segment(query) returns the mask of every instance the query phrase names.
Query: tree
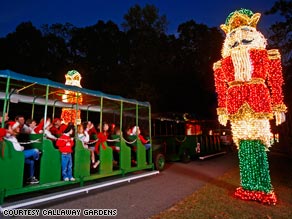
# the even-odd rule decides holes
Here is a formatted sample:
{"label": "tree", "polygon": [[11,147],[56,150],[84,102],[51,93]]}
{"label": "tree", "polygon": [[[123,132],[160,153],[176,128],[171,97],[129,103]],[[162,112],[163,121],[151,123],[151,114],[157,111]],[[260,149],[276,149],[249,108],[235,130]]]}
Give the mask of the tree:
{"label": "tree", "polygon": [[[292,90],[292,1],[279,0],[274,3],[271,9],[265,12],[265,14],[270,15],[274,14],[280,15],[283,19],[283,21],[279,21],[271,25],[270,29],[270,37],[269,35],[270,46],[273,48],[278,48],[281,52],[283,64],[283,71],[285,84],[284,85],[285,101],[288,108],[288,112],[286,116],[287,122],[280,127],[276,129],[282,134],[282,138],[288,138],[281,142],[287,143],[289,141],[291,144],[292,140],[291,138],[292,134],[292,94],[291,96]],[[292,153],[291,149],[287,149],[291,152]]]}
{"label": "tree", "polygon": [[197,24],[195,21],[191,20],[179,25],[178,30],[179,36],[178,40],[179,46],[176,62],[177,62],[176,66],[180,66],[179,70],[181,79],[175,81],[181,81],[182,86],[180,95],[184,95],[185,99],[188,100],[185,104],[189,104],[185,108],[189,107],[194,112],[205,117],[210,117],[215,114],[215,106],[216,100],[213,79],[212,63],[220,57],[221,46],[223,41],[223,37],[220,31],[216,28],[210,28],[203,24]]}
{"label": "tree", "polygon": [[128,69],[126,77],[131,79],[128,82],[130,94],[134,94],[133,98],[139,97],[143,97],[152,103],[159,103],[161,98],[162,98],[159,86],[162,83],[156,79],[161,76],[161,67],[166,63],[164,57],[167,45],[167,37],[165,33],[167,26],[167,20],[165,15],[159,15],[159,10],[153,5],[147,5],[142,9],[138,4],[129,9],[127,14],[124,15],[124,21],[122,25],[125,31],[128,49],[127,57]]}
{"label": "tree", "polygon": [[48,78],[56,80],[60,82],[64,82],[64,75],[68,70],[69,65],[73,62],[72,57],[68,43],[71,39],[71,33],[76,27],[69,23],[64,24],[66,25],[60,24],[53,24],[50,26],[46,24],[42,26],[42,31],[45,44],[46,48],[47,48],[46,61],[44,68],[44,70]]}
{"label": "tree", "polygon": [[292,53],[292,1],[279,0],[277,1],[276,1],[271,9],[265,12],[265,14],[269,15],[274,14],[280,14],[284,19],[283,21],[275,22],[277,23],[271,25],[270,30],[270,34],[269,38],[271,46],[275,48],[275,46],[280,48],[282,53],[283,59],[285,65],[289,65],[291,63]]}
{"label": "tree", "polygon": [[8,69],[34,76],[42,76],[42,67],[45,60],[46,49],[43,40],[41,31],[37,29],[33,26],[31,22],[25,22],[18,25],[15,32],[8,34],[6,38],[2,38],[0,42],[0,47],[1,53],[0,58],[1,60],[0,69]]}
{"label": "tree", "polygon": [[35,28],[30,22],[21,24],[14,33],[9,34],[6,38],[0,38],[1,59],[0,68],[9,69],[29,75],[46,77],[64,83],[64,75],[68,70],[77,69],[83,76],[82,83],[84,87],[143,101],[149,101],[152,105],[152,112],[160,112],[175,111],[180,112],[193,111],[197,114],[204,113],[205,117],[209,115],[215,101],[212,66],[213,62],[219,58],[223,38],[217,28],[210,28],[205,25],[190,21],[181,24],[178,29],[179,36],[166,34],[168,22],[165,15],[160,15],[158,9],[153,5],[147,5],[143,7],[136,5],[130,8],[124,17],[123,31],[112,21],[105,22],[100,20],[92,26],[78,28],[69,23],[63,24],[43,25],[41,31]]}
{"label": "tree", "polygon": [[148,30],[157,32],[158,34],[165,33],[167,29],[168,22],[167,21],[166,15],[159,15],[159,10],[153,5],[146,4],[144,8],[142,8],[138,5],[136,5],[132,7],[128,10],[128,13],[124,15],[125,22],[121,23],[125,31],[136,30],[146,31]]}
{"label": "tree", "polygon": [[72,38],[69,43],[74,62],[77,69],[81,69],[83,73],[83,77],[87,82],[88,88],[97,89],[97,88],[104,91],[113,93],[115,88],[121,84],[120,75],[119,73],[122,65],[124,64],[124,47],[125,43],[124,38],[124,34],[119,30],[118,26],[111,21],[105,22],[100,20],[95,25],[82,28],[78,28],[72,31]]}

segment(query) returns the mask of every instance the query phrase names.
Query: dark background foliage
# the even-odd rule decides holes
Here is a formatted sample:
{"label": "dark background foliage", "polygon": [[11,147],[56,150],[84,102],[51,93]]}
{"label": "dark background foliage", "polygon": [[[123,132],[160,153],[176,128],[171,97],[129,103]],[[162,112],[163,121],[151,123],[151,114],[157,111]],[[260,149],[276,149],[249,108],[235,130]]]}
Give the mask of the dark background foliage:
{"label": "dark background foliage", "polygon": [[[153,5],[140,6],[135,4],[124,16],[124,21],[121,27],[111,21],[106,22],[99,20],[95,25],[79,28],[69,23],[48,25],[44,24],[39,30],[30,22],[24,22],[18,25],[15,31],[0,39],[0,69],[8,69],[28,75],[48,78],[63,83],[65,80],[64,76],[68,70],[75,69],[81,73],[83,78],[81,83],[84,88],[98,90],[108,93],[150,102],[153,112],[190,112],[199,119],[216,119],[216,106],[217,106],[212,67],[214,62],[221,58],[221,48],[225,36],[219,28],[210,28],[203,24],[199,24],[192,19],[178,26],[176,35],[167,34],[168,21],[166,15],[160,15],[158,9]],[[278,22],[272,25],[269,30],[268,38],[270,47],[280,49],[283,59],[283,70],[286,83],[284,87],[286,102],[289,108],[292,102],[291,91],[291,61],[292,41],[291,34],[292,24],[291,20],[292,10],[291,1],[278,0],[267,14],[279,14],[284,18],[284,22]]]}

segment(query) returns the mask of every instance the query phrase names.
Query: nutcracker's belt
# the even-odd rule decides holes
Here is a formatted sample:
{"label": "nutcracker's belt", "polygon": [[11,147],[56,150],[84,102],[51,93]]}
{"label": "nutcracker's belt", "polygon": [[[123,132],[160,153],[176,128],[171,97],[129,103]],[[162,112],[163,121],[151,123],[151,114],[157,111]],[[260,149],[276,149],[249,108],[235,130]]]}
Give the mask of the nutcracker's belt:
{"label": "nutcracker's belt", "polygon": [[228,82],[229,88],[235,86],[247,85],[252,84],[262,84],[266,86],[265,81],[264,79],[260,78],[253,78],[249,81],[234,81]]}

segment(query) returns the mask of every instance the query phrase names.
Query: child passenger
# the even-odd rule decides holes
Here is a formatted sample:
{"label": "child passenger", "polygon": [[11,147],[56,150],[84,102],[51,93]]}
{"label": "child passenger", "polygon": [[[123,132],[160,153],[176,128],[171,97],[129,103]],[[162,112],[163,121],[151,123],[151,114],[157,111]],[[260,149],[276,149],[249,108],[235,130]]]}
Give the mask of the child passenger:
{"label": "child passenger", "polygon": [[[104,143],[105,143],[108,137],[109,133],[109,124],[107,123],[103,123],[101,131],[97,134],[98,141],[96,142],[94,152],[97,157],[99,157],[100,152],[99,150],[101,144],[102,148],[102,149],[106,149],[106,147]],[[100,161],[98,160],[93,166],[93,168],[95,168],[99,165]]]}
{"label": "child passenger", "polygon": [[97,137],[97,132],[95,128],[93,123],[90,121],[88,121],[84,123],[84,127],[86,128],[84,132],[88,133],[89,139],[89,141],[87,143],[88,149],[90,150],[90,154],[91,158],[92,166],[94,169],[98,166],[100,162],[99,160],[95,161],[95,154],[94,152],[95,148],[94,143]]}
{"label": "child passenger", "polygon": [[82,124],[78,124],[80,125],[77,125],[77,130],[78,138],[82,143],[84,148],[88,148],[87,142],[88,143],[90,139],[90,138],[87,130],[84,130],[84,128]]}
{"label": "child passenger", "polygon": [[74,141],[72,137],[74,132],[74,125],[70,124],[69,124],[62,135],[60,136],[56,142],[56,145],[59,149],[62,154],[61,156],[62,168],[62,177],[64,181],[75,181],[75,179],[72,174],[72,155],[71,155],[73,151],[72,149],[74,145]]}

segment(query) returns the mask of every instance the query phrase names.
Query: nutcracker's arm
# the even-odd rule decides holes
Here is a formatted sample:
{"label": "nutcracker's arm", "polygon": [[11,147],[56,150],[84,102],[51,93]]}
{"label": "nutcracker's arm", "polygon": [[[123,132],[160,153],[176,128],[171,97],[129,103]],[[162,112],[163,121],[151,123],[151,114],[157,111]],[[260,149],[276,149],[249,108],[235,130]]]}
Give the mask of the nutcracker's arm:
{"label": "nutcracker's arm", "polygon": [[223,70],[221,64],[223,63],[220,61],[218,61],[214,63],[213,68],[214,72],[215,84],[216,92],[218,96],[217,101],[218,99],[218,105],[217,112],[219,123],[225,126],[226,126],[228,118],[227,110],[226,99],[227,86],[225,74]]}
{"label": "nutcracker's arm", "polygon": [[287,108],[283,101],[283,94],[282,89],[283,79],[281,61],[281,57],[279,51],[276,49],[271,49],[273,50],[268,50],[269,65],[268,72],[268,84],[271,90],[271,97],[272,109],[275,116],[276,121],[276,125],[278,125],[284,122],[285,120],[285,113],[287,110]]}

